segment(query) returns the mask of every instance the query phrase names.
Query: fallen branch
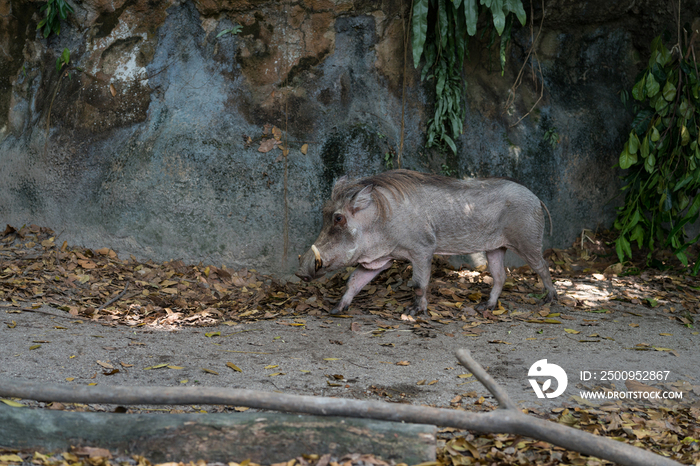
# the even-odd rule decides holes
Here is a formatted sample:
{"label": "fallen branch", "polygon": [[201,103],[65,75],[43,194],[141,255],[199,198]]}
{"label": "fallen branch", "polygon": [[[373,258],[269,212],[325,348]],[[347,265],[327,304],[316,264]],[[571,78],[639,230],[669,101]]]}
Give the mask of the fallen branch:
{"label": "fallen branch", "polygon": [[97,311],[101,311],[106,307],[117,301],[123,297],[126,293],[129,285],[129,281],[127,281],[122,292],[118,295],[108,301],[104,304],[99,307]]}
{"label": "fallen branch", "polygon": [[12,308],[18,311],[37,313],[48,315],[53,317],[64,318],[75,320],[80,318],[78,316],[70,315],[63,315],[37,309],[22,307],[15,305],[0,305],[1,308]]}
{"label": "fallen branch", "polygon": [[43,382],[30,382],[8,378],[0,379],[0,395],[43,401],[120,404],[125,405],[151,404],[178,405],[202,404],[246,406],[260,409],[328,416],[342,416],[445,426],[485,433],[496,432],[510,433],[538,439],[585,454],[631,466],[679,466],[677,462],[639,448],[562,425],[525,415],[499,386],[471,356],[468,350],[461,349],[457,353],[458,359],[497,399],[502,406],[497,410],[487,413],[474,413],[437,408],[371,401],[362,401],[339,398],[305,396],[247,390],[204,387],[198,387],[64,386],[48,386]]}

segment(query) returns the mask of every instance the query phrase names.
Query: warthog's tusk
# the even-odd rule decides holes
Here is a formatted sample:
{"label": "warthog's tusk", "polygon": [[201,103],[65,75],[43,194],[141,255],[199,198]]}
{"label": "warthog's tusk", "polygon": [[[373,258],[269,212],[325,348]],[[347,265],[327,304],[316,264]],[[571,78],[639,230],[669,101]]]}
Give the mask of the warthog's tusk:
{"label": "warthog's tusk", "polygon": [[312,245],[311,248],[315,256],[315,270],[317,271],[322,267],[323,263],[319,251],[315,245]]}

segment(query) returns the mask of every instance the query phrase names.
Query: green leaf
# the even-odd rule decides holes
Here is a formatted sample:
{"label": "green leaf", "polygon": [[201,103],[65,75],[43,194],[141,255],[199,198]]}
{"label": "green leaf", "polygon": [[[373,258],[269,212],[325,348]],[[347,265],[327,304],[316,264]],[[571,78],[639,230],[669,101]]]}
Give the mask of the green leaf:
{"label": "green leaf", "polygon": [[438,76],[436,84],[436,95],[437,99],[441,99],[445,85],[445,83],[446,77],[444,72],[440,72]]}
{"label": "green leaf", "polygon": [[695,110],[693,104],[688,101],[684,96],[681,101],[679,108],[679,112],[681,117],[687,120],[691,119],[693,114]]}
{"label": "green leaf", "polygon": [[675,98],[676,94],[676,88],[670,80],[667,80],[666,84],[665,84],[662,92],[663,96],[663,97],[666,101],[670,102]]}
{"label": "green leaf", "polygon": [[644,167],[647,172],[651,174],[653,172],[655,163],[655,157],[653,153],[650,153],[648,157],[645,159],[644,163]]}
{"label": "green leaf", "polygon": [[654,126],[652,129],[651,138],[650,138],[652,142],[657,142],[660,138],[660,134],[657,128]]}
{"label": "green leaf", "polygon": [[620,262],[624,262],[625,254],[629,249],[629,257],[631,257],[631,249],[629,243],[625,237],[621,235],[615,242],[616,244],[616,251],[619,261]]}
{"label": "green leaf", "polygon": [[447,9],[445,4],[445,0],[438,0],[438,23],[436,24],[440,27],[435,29],[440,31],[440,41],[442,50],[446,52],[450,49],[447,47],[448,39],[451,35],[449,26],[450,26],[447,16]]}
{"label": "green leaf", "polygon": [[61,56],[62,61],[66,64],[69,64],[70,60],[70,52],[68,48],[64,48],[64,49]]}
{"label": "green leaf", "polygon": [[446,134],[444,136],[443,134],[443,139],[448,145],[454,154],[458,153],[457,152],[457,149],[455,144],[453,140]]}
{"label": "green leaf", "polygon": [[694,179],[694,174],[690,173],[681,181],[675,185],[673,192],[675,192],[681,189]]}
{"label": "green leaf", "polygon": [[413,7],[412,30],[412,44],[414,64],[416,68],[418,67],[426,39],[427,31],[427,20],[429,0],[415,0]]}
{"label": "green leaf", "polygon": [[660,86],[663,82],[664,84],[669,77],[669,76],[666,72],[663,67],[660,66],[656,63],[654,63],[650,70],[654,77],[656,81]]}
{"label": "green leaf", "polygon": [[646,76],[645,75],[632,87],[632,96],[637,100],[641,101],[645,99],[645,95],[644,91],[645,91]]}
{"label": "green leaf", "polygon": [[655,102],[651,105],[653,105],[656,112],[660,114],[661,116],[665,116],[664,110],[668,111],[667,110],[666,107],[668,107],[669,103],[664,99],[663,99],[661,94],[659,93],[658,93],[653,100]]}
{"label": "green leaf", "polygon": [[500,37],[503,33],[505,26],[505,15],[503,9],[503,0],[492,0],[490,8],[493,16],[493,20],[494,26]]}
{"label": "green leaf", "polygon": [[632,129],[638,134],[644,134],[647,130],[649,126],[651,119],[655,113],[649,109],[645,109],[638,112],[634,119],[632,123]]}
{"label": "green leaf", "polygon": [[521,0],[505,0],[504,5],[505,9],[509,11],[514,13],[520,22],[522,26],[525,26],[527,18],[523,5]]}
{"label": "green leaf", "polygon": [[671,210],[673,206],[672,200],[672,196],[668,188],[667,187],[661,197],[660,206],[662,210],[666,212],[671,211]]}
{"label": "green leaf", "polygon": [[476,30],[478,17],[478,9],[477,0],[464,0],[465,17],[466,19],[467,32],[469,36],[473,36],[476,34]]}
{"label": "green leaf", "polygon": [[636,154],[638,150],[639,144],[639,140],[637,136],[634,132],[630,132],[630,134],[628,144],[628,152],[631,154]]}
{"label": "green leaf", "polygon": [[677,252],[676,255],[685,267],[686,266],[688,265],[688,259],[685,253],[683,252]]}
{"label": "green leaf", "polygon": [[669,61],[671,57],[670,51],[661,43],[657,50],[658,50],[658,54],[656,56],[656,62],[662,67],[666,66],[666,65]]}
{"label": "green leaf", "polygon": [[640,154],[643,158],[647,158],[649,154],[649,137],[648,135],[643,138],[643,139],[642,143],[640,147]]}
{"label": "green leaf", "polygon": [[668,235],[668,238],[666,242],[665,246],[667,246],[671,243],[673,238],[680,232],[687,223],[693,223],[697,220],[698,216],[697,214],[690,217],[686,216],[674,227]]}
{"label": "green leaf", "polygon": [[700,270],[700,253],[697,259],[696,257],[696,261],[694,266],[693,267],[691,272],[693,276],[695,276],[697,275],[699,270]]}
{"label": "green leaf", "polygon": [[623,233],[631,229],[636,226],[639,221],[641,216],[640,213],[639,209],[637,209],[632,216],[627,226],[623,232]]}
{"label": "green leaf", "polygon": [[451,120],[452,132],[452,136],[456,138],[457,137],[462,134],[462,120],[459,118],[454,118],[452,119]]}
{"label": "green leaf", "polygon": [[512,19],[513,15],[509,15],[506,20],[506,24],[504,32],[501,37],[499,59],[501,67],[501,76],[503,76],[505,68],[506,58],[506,47],[511,38]]}
{"label": "green leaf", "polygon": [[684,124],[681,129],[681,146],[685,146],[689,143],[690,139],[690,136],[687,128]]}
{"label": "green leaf", "polygon": [[435,45],[432,41],[425,45],[424,51],[425,63],[421,75],[421,81],[425,80],[427,75],[429,80],[435,76],[429,76],[429,74],[432,70],[436,60],[437,54]]}
{"label": "green leaf", "polygon": [[649,98],[654,97],[659,91],[659,87],[660,87],[653,74],[649,73],[646,80],[646,93]]}
{"label": "green leaf", "polygon": [[643,244],[644,236],[644,228],[640,224],[636,225],[629,238],[630,241],[637,241],[638,248],[641,249]]}
{"label": "green leaf", "polygon": [[620,156],[619,161],[620,167],[623,169],[627,169],[633,165],[637,162],[637,155],[629,153],[629,146],[628,148],[629,143],[625,143],[624,148]]}
{"label": "green leaf", "polygon": [[632,257],[631,245],[627,239],[624,239],[623,244],[622,242],[623,249],[626,255],[630,258]]}

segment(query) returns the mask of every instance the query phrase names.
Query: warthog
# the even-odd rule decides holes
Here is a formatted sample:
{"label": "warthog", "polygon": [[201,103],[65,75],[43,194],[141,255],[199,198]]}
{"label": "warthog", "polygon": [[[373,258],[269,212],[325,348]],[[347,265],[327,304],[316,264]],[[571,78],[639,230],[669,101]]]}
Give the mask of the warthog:
{"label": "warthog", "polygon": [[348,289],[338,304],[330,312],[336,314],[346,309],[359,291],[377,275],[391,266],[394,259],[410,261],[412,265],[415,300],[408,310],[412,316],[419,311],[427,312],[427,288],[430,279],[433,254],[454,255],[485,251],[493,285],[488,301],[477,306],[477,310],[494,309],[506,279],[504,257],[507,249],[511,249],[526,261],[539,275],[547,292],[545,303],[558,299],[542,252],[544,219],[541,201],[529,190],[516,182],[501,178],[462,180],[404,170],[394,170],[353,181],[344,176],[335,183],[330,200],[323,207],[323,227],[317,239],[308,251],[299,257],[300,267],[296,275],[307,281],[347,266],[358,265],[348,280]]}

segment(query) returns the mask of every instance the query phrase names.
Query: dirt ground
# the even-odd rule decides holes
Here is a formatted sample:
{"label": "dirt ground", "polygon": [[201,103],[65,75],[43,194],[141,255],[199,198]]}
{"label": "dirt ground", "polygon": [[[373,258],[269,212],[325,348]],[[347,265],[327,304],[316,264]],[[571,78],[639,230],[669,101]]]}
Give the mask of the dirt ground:
{"label": "dirt ground", "polygon": [[[36,227],[34,231],[6,231],[1,248],[0,377],[20,378],[54,385],[213,386],[310,395],[373,399],[469,410],[490,410],[497,402],[455,359],[455,350],[466,347],[520,406],[541,417],[556,418],[563,411],[598,415],[602,426],[616,425],[614,415],[643,410],[694,414],[695,424],[674,418],[660,430],[682,437],[700,437],[700,367],[697,356],[700,338],[696,325],[700,280],[676,269],[643,271],[631,264],[619,265],[600,242],[591,241],[591,247],[548,253],[560,301],[550,306],[537,305],[540,286],[528,268],[512,270],[498,310],[482,315],[472,308],[489,291],[489,275],[481,270],[456,270],[437,260],[430,292],[430,317],[407,318],[401,311],[410,302],[409,273],[405,264],[397,264],[364,289],[345,316],[330,316],[327,311],[341,294],[345,274],[311,284],[289,282],[247,271],[229,271],[215,266],[142,263],[132,258],[124,260],[107,248],[95,251],[59,245],[51,231]],[[538,398],[529,379],[546,382],[546,378],[527,375],[532,365],[544,359],[561,367],[569,379],[564,393],[554,398]],[[18,399],[24,404],[57,409],[111,411],[115,406],[50,404]],[[178,406],[166,410],[222,412],[246,410],[231,406]],[[596,392],[605,400],[586,400],[585,392]],[[128,410],[147,411],[160,407],[136,406]],[[647,424],[647,439],[654,438],[654,430]],[[551,393],[559,386],[554,381],[545,391]],[[621,392],[624,399],[612,398],[612,392]],[[618,425],[621,435],[634,435]]]}
{"label": "dirt ground", "polygon": [[[466,336],[461,322],[434,324],[429,329],[364,315],[340,318],[310,316],[198,328],[176,328],[108,326],[93,322],[54,317],[34,312],[13,313],[4,308],[0,344],[0,376],[36,380],[52,384],[157,385],[173,386],[188,385],[216,386],[312,395],[380,399],[446,407],[484,402],[495,403],[489,393],[472,377],[461,378],[466,372],[453,356],[458,348],[467,348],[520,405],[533,408],[591,406],[580,398],[582,390],[598,388],[628,391],[624,381],[581,380],[581,371],[664,371],[662,381],[639,381],[645,386],[683,392],[683,402],[695,401],[700,394],[700,367],[697,362],[698,333],[668,320],[664,312],[616,303],[610,314],[590,314],[555,305],[551,310],[560,312],[561,324],[544,324],[513,320],[483,326],[483,333]],[[541,358],[562,367],[568,375],[568,387],[561,397],[539,400],[528,381],[528,368]],[[41,306],[38,310],[59,314],[55,309]]]}

